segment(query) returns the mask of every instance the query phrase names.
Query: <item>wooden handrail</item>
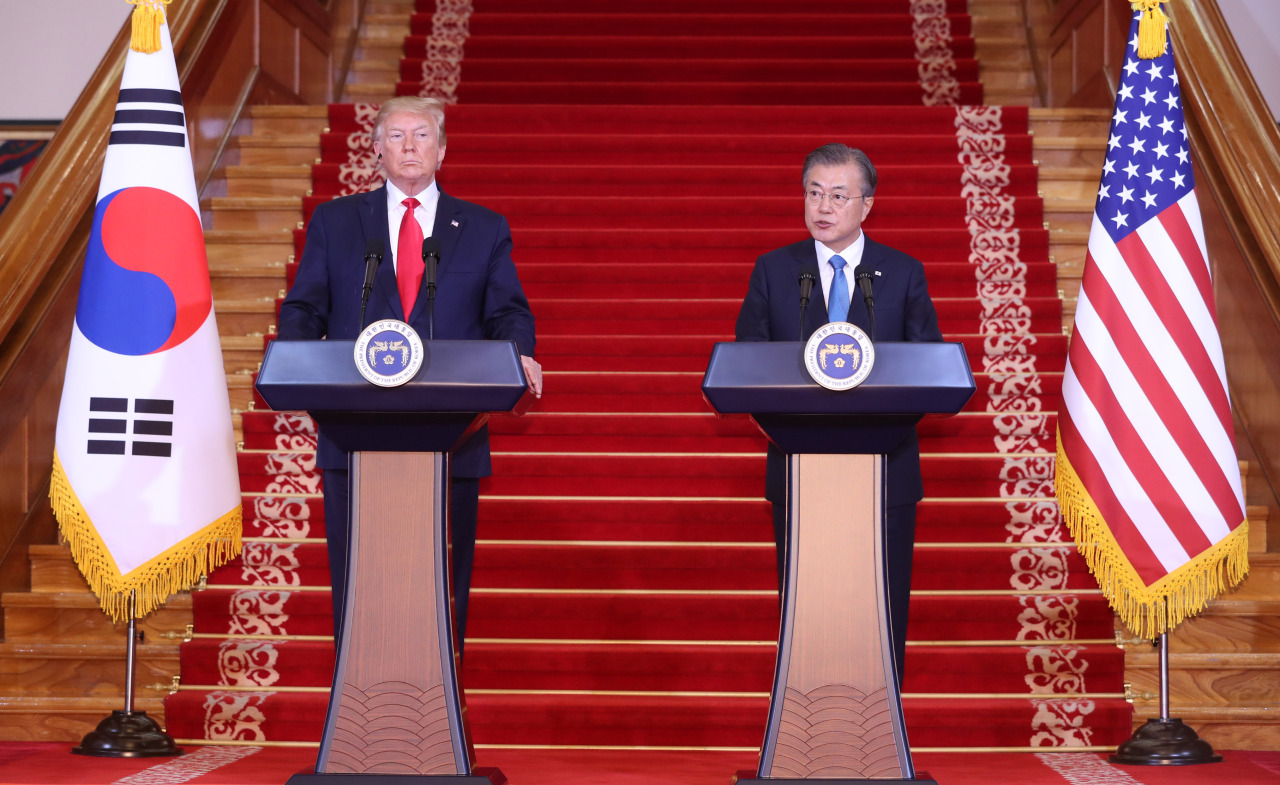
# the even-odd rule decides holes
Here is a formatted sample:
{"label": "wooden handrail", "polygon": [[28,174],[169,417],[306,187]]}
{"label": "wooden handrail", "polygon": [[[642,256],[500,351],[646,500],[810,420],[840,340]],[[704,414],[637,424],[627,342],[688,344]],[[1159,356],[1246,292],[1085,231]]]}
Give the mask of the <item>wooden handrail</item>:
{"label": "wooden handrail", "polygon": [[[1185,106],[1194,117],[1200,148],[1212,154],[1199,156],[1203,166],[1211,163],[1221,174],[1239,210],[1240,221],[1228,220],[1237,239],[1252,237],[1253,243],[1241,242],[1241,248],[1274,315],[1280,315],[1280,227],[1274,217],[1280,213],[1280,165],[1275,156],[1280,147],[1280,130],[1235,42],[1215,0],[1180,0],[1168,4],[1174,50],[1177,54]],[[1245,246],[1256,243],[1256,252],[1251,254]]]}

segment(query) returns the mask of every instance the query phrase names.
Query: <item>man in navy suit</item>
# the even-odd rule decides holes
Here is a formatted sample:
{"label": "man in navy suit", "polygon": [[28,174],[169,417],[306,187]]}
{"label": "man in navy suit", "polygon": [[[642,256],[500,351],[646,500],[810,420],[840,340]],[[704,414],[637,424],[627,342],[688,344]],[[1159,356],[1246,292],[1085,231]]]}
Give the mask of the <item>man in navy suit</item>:
{"label": "man in navy suit", "polygon": [[[434,177],[445,157],[446,141],[443,104],[433,99],[400,96],[382,104],[373,129],[373,147],[386,171],[386,185],[374,191],[340,198],[321,205],[312,216],[295,282],[281,307],[278,334],[282,340],[319,339],[355,339],[368,323],[387,318],[408,322],[423,338],[428,338],[428,313],[421,248],[424,236],[436,237],[440,246],[437,297],[434,304],[434,338],[449,340],[510,340],[516,342],[531,389],[541,397],[542,369],[533,358],[535,343],[534,321],[510,255],[512,244],[508,223],[501,215],[441,192]],[[456,628],[459,651],[462,647],[476,532],[479,479],[491,473],[487,426],[451,456],[450,508]],[[325,514],[336,629],[341,625],[349,535],[348,457],[320,431],[316,465],[323,470]],[[379,265],[363,325],[359,319],[368,241],[379,240],[389,257]]]}
{"label": "man in navy suit", "polygon": [[[878,175],[864,152],[834,143],[817,148],[806,157],[802,176],[806,223],[812,238],[762,255],[757,260],[736,325],[736,341],[804,341],[827,321],[848,321],[861,327],[876,341],[941,341],[936,312],[929,296],[922,263],[908,255],[871,240],[860,228],[873,205]],[[923,495],[918,442],[914,433],[887,458],[887,555],[892,628],[898,678],[901,683],[905,649],[916,505]],[[771,443],[767,457],[766,498],[772,501],[779,582],[783,579],[786,520],[785,456]],[[865,299],[858,295],[854,271],[861,265],[871,273],[876,328],[872,336]],[[800,321],[800,274],[809,269],[820,279],[807,308],[802,335]]]}

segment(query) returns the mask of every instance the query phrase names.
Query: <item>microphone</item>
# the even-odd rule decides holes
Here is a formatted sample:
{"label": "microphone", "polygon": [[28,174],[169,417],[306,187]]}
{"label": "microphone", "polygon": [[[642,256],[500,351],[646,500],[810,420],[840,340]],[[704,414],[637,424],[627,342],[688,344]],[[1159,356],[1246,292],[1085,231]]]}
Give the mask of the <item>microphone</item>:
{"label": "microphone", "polygon": [[366,267],[362,291],[360,317],[359,321],[362,331],[365,326],[365,314],[368,301],[372,292],[377,269],[383,259],[385,246],[382,240],[374,238],[367,242],[365,252],[365,259]]}
{"label": "microphone", "polygon": [[422,245],[422,256],[424,264],[424,279],[427,290],[428,304],[428,339],[432,340],[434,336],[434,303],[436,287],[437,268],[441,253],[440,241],[432,235],[424,238]]}
{"label": "microphone", "polygon": [[800,300],[800,335],[802,341],[804,338],[804,324],[807,307],[810,300],[812,290],[817,280],[816,269],[813,265],[804,268],[800,274],[799,279],[799,283],[801,295]]}
{"label": "microphone", "polygon": [[859,264],[854,271],[856,282],[863,295],[867,308],[869,319],[870,333],[869,337],[874,340],[875,325],[874,302],[872,291],[872,281],[873,271],[864,264]]}

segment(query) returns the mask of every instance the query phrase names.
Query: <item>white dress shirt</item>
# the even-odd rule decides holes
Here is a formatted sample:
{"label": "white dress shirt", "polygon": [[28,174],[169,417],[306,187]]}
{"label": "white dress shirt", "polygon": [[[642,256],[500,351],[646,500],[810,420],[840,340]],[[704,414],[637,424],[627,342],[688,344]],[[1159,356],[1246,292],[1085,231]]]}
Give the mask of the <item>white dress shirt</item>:
{"label": "white dress shirt", "polygon": [[[843,270],[846,279],[847,287],[851,303],[856,286],[855,269],[861,262],[865,246],[865,232],[861,230],[858,237],[851,246],[838,254],[847,263]],[[819,241],[815,240],[815,244],[822,287],[825,301],[830,309],[830,293],[835,274],[835,268],[830,262],[831,257],[837,255],[837,253]]]}
{"label": "white dress shirt", "polygon": [[[402,203],[408,196],[387,179],[388,219],[389,223],[390,251],[393,262],[393,269],[398,272],[398,240],[402,221],[407,209]],[[414,211],[414,216],[422,230],[423,238],[432,236],[440,193],[434,178],[427,188],[413,197],[419,201],[419,205]]]}

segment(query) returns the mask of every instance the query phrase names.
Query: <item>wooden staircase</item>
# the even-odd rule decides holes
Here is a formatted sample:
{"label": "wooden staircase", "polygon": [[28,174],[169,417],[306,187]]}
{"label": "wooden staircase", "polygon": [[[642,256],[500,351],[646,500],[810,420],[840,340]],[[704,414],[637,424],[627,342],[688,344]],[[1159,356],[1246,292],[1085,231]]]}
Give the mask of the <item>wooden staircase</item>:
{"label": "wooden staircase", "polygon": [[[294,253],[292,230],[300,225],[302,198],[310,186],[310,165],[316,160],[328,117],[324,106],[260,106],[250,111],[249,133],[235,138],[225,157],[225,187],[202,203],[210,270],[237,439],[242,438],[240,413],[252,408],[252,375],[260,362],[263,337],[275,326],[275,303],[285,287],[285,266]],[[32,547],[32,591],[3,595],[6,638],[0,647],[0,739],[76,741],[112,710],[123,707],[125,635],[123,625],[114,625],[102,614],[63,546]],[[1270,699],[1280,687],[1280,554],[1253,553],[1253,573],[1242,588],[1215,601],[1207,611],[1183,624],[1172,637],[1174,710],[1220,749],[1280,749],[1280,723]],[[1040,181],[1064,305],[1063,330],[1073,318],[1110,115],[1106,110],[1037,108],[1030,110]],[[971,0],[982,80],[990,104],[1034,106],[1039,103],[1019,0]],[[375,103],[393,94],[413,0],[381,0],[370,4],[344,100]],[[163,722],[162,698],[178,676],[178,648],[191,623],[191,597],[182,593],[140,623],[137,705]],[[1138,725],[1154,714],[1155,660],[1147,642],[1126,640],[1120,632]],[[1251,521],[1262,531],[1265,509],[1250,508]],[[1261,537],[1254,548],[1266,550]]]}

